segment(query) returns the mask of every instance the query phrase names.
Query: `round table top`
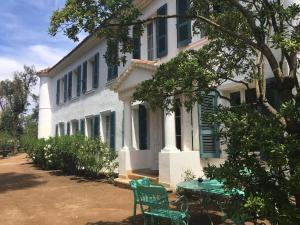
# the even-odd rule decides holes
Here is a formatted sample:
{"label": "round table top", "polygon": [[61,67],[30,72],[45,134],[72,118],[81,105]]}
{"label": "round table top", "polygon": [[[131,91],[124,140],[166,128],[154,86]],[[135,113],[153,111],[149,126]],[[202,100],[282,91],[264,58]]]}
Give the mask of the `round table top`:
{"label": "round table top", "polygon": [[207,179],[200,182],[198,182],[198,180],[185,181],[177,184],[177,187],[187,190],[188,190],[196,192],[205,192],[211,194],[222,195],[227,196],[231,196],[234,194],[244,195],[244,192],[239,190],[227,191],[224,190],[224,184],[216,180],[211,180]]}

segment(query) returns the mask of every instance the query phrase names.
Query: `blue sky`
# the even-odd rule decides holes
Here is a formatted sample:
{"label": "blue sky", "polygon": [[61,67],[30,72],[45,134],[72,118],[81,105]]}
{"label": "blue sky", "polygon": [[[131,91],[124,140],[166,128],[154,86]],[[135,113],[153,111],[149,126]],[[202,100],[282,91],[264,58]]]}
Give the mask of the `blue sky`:
{"label": "blue sky", "polygon": [[[0,80],[12,77],[13,71],[22,70],[24,64],[29,65],[34,65],[37,70],[49,67],[53,65],[73,48],[78,44],[69,39],[61,34],[55,37],[50,36],[48,33],[48,29],[50,22],[50,18],[54,10],[63,7],[65,0],[7,0],[1,1],[0,14]],[[84,39],[84,35],[81,35],[80,39]]]}

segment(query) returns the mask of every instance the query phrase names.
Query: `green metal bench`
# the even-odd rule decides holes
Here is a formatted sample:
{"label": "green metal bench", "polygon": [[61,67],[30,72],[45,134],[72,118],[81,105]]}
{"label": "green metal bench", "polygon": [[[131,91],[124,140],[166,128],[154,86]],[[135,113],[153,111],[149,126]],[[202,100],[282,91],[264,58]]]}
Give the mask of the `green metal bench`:
{"label": "green metal bench", "polygon": [[144,217],[144,224],[147,225],[151,222],[151,225],[159,224],[159,220],[163,219],[171,221],[172,225],[188,225],[190,217],[188,213],[188,208],[186,199],[183,197],[177,199],[176,203],[181,203],[180,207],[180,211],[170,209],[169,204],[168,195],[166,189],[162,186],[145,186],[139,185],[141,186],[137,186],[137,195],[139,199],[140,206]]}

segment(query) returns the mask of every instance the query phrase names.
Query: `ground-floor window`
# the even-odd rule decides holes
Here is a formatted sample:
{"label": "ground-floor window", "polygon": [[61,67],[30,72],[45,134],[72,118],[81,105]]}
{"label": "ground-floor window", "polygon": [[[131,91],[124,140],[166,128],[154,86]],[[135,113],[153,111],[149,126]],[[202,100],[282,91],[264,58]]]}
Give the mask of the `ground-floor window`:
{"label": "ground-floor window", "polygon": [[105,113],[101,115],[101,119],[102,123],[101,122],[102,127],[103,135],[102,137],[104,142],[112,149],[115,149],[115,123],[116,119],[115,112],[111,112],[109,113]]}
{"label": "ground-floor window", "polygon": [[138,113],[139,131],[139,148],[140,150],[144,150],[148,149],[148,115],[146,107],[143,105],[139,105]]}
{"label": "ground-floor window", "polygon": [[79,131],[79,121],[77,120],[72,120],[71,123],[71,133],[72,135],[76,135]]}

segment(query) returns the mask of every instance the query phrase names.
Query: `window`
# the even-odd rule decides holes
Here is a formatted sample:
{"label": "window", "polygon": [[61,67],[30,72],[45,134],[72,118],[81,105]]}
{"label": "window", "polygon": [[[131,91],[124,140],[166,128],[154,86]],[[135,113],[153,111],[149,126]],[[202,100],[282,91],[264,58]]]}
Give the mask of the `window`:
{"label": "window", "polygon": [[57,123],[55,126],[55,135],[57,138],[58,134],[59,126]]}
{"label": "window", "polygon": [[[107,81],[109,81],[116,78],[118,75],[118,66],[117,64],[113,65],[112,65],[107,64],[108,70],[108,74]],[[114,52],[112,53],[114,58],[115,58],[115,61],[117,61],[118,53],[118,48],[116,48],[116,52]],[[115,43],[116,45],[118,44],[116,43]]]}
{"label": "window", "polygon": [[70,122],[67,122],[67,135],[70,135]]}
{"label": "window", "polygon": [[147,52],[148,60],[153,60],[154,58],[154,49],[153,45],[154,47],[153,31],[153,22],[152,22],[148,24],[147,25]]}
{"label": "window", "polygon": [[98,115],[94,117],[93,120],[93,137],[95,138],[99,138],[100,134],[100,116]]}
{"label": "window", "polygon": [[71,123],[71,134],[74,135],[78,134],[79,130],[79,121],[77,120],[72,120]]}
{"label": "window", "polygon": [[80,122],[80,133],[81,135],[85,135],[85,119],[81,119]]}
{"label": "window", "polygon": [[254,88],[250,89],[247,89],[245,92],[245,96],[246,104],[251,104],[256,103],[257,99],[256,94],[256,89]]}
{"label": "window", "polygon": [[67,96],[68,84],[68,78],[67,74],[63,76],[65,77],[63,79],[64,93],[64,102],[68,101],[67,100]]}
{"label": "window", "polygon": [[82,80],[81,76],[82,78],[81,73],[81,65],[77,67],[77,84],[76,91],[77,89],[76,93],[77,91],[77,96],[79,97],[81,93],[81,88],[82,82],[81,78]]}
{"label": "window", "polygon": [[139,110],[138,114],[139,120],[139,149],[142,150],[146,150],[148,147],[148,133],[147,114],[147,110],[145,106],[143,105],[139,105]]}
{"label": "window", "polygon": [[62,121],[60,124],[59,122],[59,136],[64,136],[65,134],[65,125]]}
{"label": "window", "polygon": [[135,25],[133,28],[133,49],[132,58],[135,59],[140,59],[141,57],[141,42],[140,37],[136,30],[137,30]]}
{"label": "window", "polygon": [[103,137],[104,141],[110,148],[114,150],[115,148],[115,124],[116,120],[115,111],[112,112],[103,114],[101,119],[102,123]]}
{"label": "window", "polygon": [[217,97],[215,93],[211,93],[211,94],[204,97],[202,102],[199,106],[199,119],[200,141],[200,148],[201,146],[200,157],[203,158],[216,158],[220,156],[220,147],[219,142],[216,135],[216,131],[217,127],[211,124],[207,121],[207,117],[205,114],[209,113],[213,113],[215,111],[217,104]]}
{"label": "window", "polygon": [[[157,36],[156,40],[157,54],[157,58],[160,58],[166,56],[168,52],[168,40],[167,31],[168,33],[167,24],[167,19],[158,19],[156,22],[156,36]],[[158,17],[159,15],[163,16],[167,15],[167,3],[157,10],[157,12]]]}
{"label": "window", "polygon": [[181,130],[182,132],[181,127],[181,117],[182,117],[180,104],[179,99],[178,101],[175,108],[175,125],[176,141],[176,145],[177,149],[182,150],[182,139]]}
{"label": "window", "polygon": [[83,64],[82,79],[82,93],[84,94],[87,90],[87,62],[86,60]]}
{"label": "window", "polygon": [[98,88],[99,84],[99,53],[97,53],[96,55],[95,53],[94,60],[92,62],[92,68],[93,66],[92,73],[93,73],[92,86],[94,89]]}
{"label": "window", "polygon": [[56,104],[59,105],[60,101],[60,80],[57,80],[56,95]]}
{"label": "window", "polygon": [[[185,46],[191,42],[191,20],[183,18],[177,18],[177,46],[180,47]],[[188,1],[190,0],[177,0],[177,14],[182,16],[186,15],[186,11],[188,10],[190,2]]]}
{"label": "window", "polygon": [[68,99],[71,100],[72,98],[72,75],[73,77],[72,71],[68,73]]}
{"label": "window", "polygon": [[241,104],[241,100],[240,93],[239,91],[237,92],[230,93],[230,98],[231,106],[236,106]]}
{"label": "window", "polygon": [[276,109],[279,110],[281,104],[278,90],[274,88],[274,84],[275,78],[268,78],[270,79],[266,79],[266,97],[271,105]]}

